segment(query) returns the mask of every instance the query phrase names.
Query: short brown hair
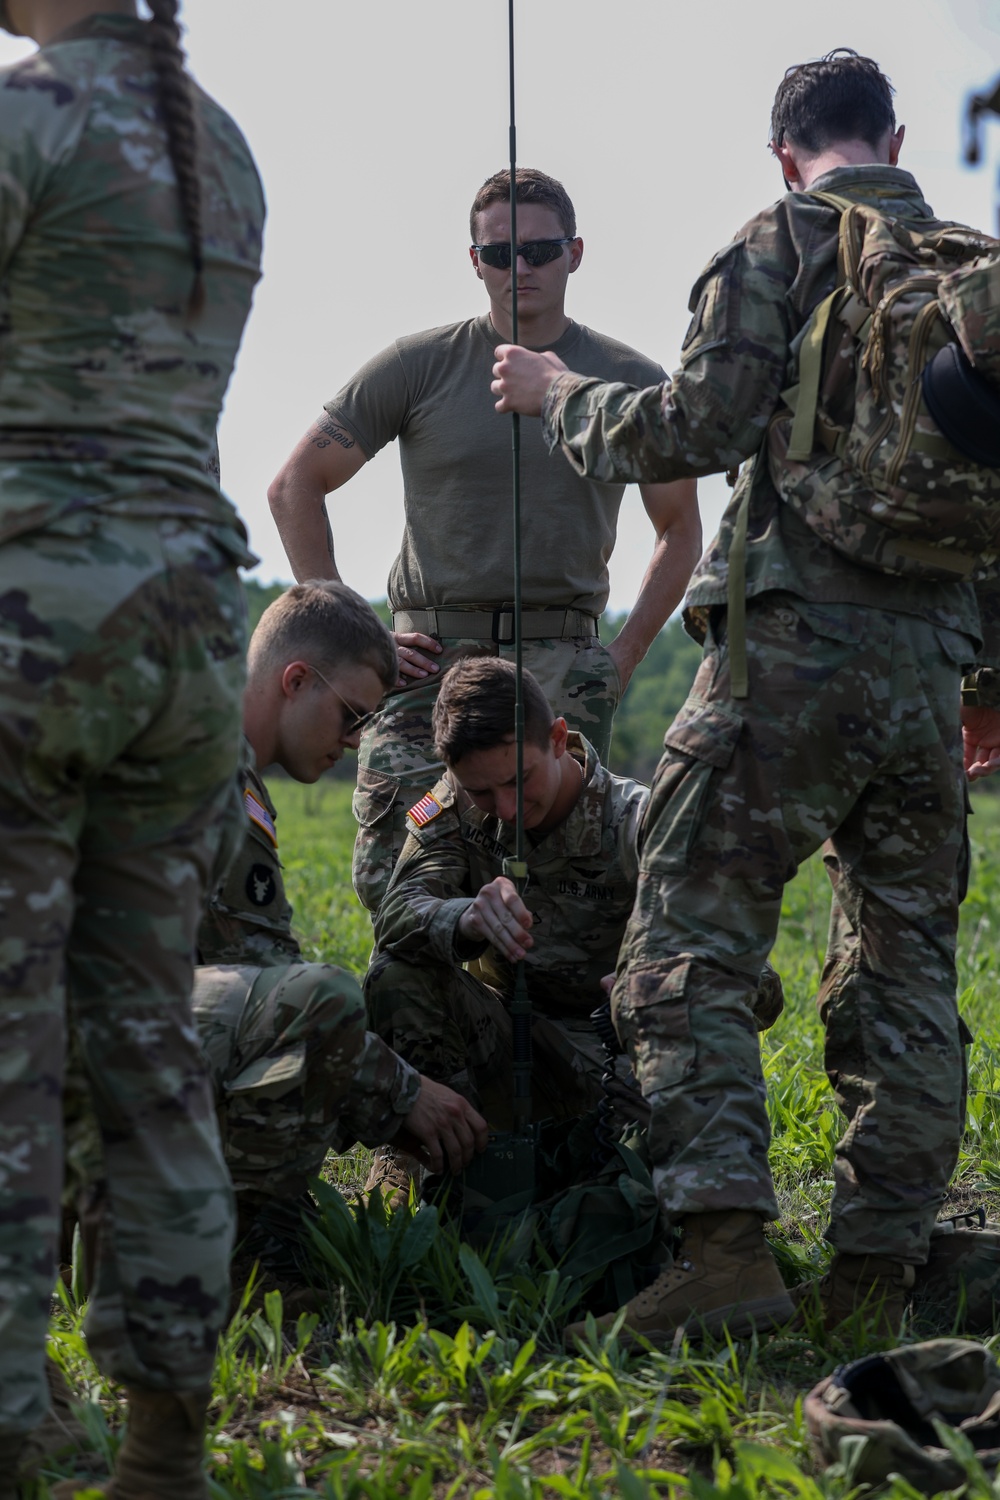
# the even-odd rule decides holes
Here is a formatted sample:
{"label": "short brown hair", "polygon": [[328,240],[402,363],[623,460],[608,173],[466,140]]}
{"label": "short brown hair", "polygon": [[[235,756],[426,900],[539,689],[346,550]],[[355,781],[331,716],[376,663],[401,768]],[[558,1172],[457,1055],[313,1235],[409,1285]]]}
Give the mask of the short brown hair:
{"label": "short brown hair", "polygon": [[[435,745],[438,754],[450,768],[474,751],[491,749],[513,740],[515,735],[516,670],[513,662],[496,656],[461,659],[446,672],[434,706],[432,722]],[[542,747],[547,746],[554,715],[544,693],[531,673],[523,672],[524,727],[526,742]]]}
{"label": "short brown hair", "polygon": [[302,658],[322,672],[332,672],[345,663],[367,665],[373,669],[388,692],[398,678],[398,657],[394,639],[369,602],[345,584],[330,580],[312,580],[291,586],[266,608],[251,638],[248,653],[248,675],[252,678]]}
{"label": "short brown hair", "polygon": [[789,68],[777,90],[771,116],[771,141],[780,146],[787,138],[814,155],[841,141],[862,140],[874,148],[895,125],[892,85],[874,60],[848,48],[838,48],[818,59]]}
{"label": "short brown hair", "polygon": [[[576,222],[574,206],[562,184],[554,178],[536,169],[520,167],[516,168],[516,203],[538,203],[550,208],[556,213],[565,237],[576,238]],[[495,202],[510,202],[510,170],[504,169],[489,177],[479,189],[474,199],[470,214],[470,233],[473,243],[477,241],[477,215]]]}

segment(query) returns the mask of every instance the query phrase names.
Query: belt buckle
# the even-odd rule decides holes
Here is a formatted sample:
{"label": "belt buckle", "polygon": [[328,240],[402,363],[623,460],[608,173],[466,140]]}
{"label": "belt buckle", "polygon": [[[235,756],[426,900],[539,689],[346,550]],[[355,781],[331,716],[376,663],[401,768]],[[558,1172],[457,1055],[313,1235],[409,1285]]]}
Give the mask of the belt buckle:
{"label": "belt buckle", "polygon": [[[515,628],[514,611],[509,609],[497,609],[493,611],[491,631],[491,637],[494,643],[501,645],[515,645]],[[509,633],[501,633],[501,622],[505,619],[509,620]]]}

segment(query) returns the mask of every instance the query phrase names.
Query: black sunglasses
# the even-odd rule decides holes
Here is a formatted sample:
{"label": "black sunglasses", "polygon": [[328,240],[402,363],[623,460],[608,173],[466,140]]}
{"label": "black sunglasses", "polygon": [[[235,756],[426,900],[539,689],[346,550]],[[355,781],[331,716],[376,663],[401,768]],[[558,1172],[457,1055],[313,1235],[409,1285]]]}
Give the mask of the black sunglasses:
{"label": "black sunglasses", "polygon": [[[528,266],[536,268],[552,262],[560,256],[563,247],[574,242],[572,238],[561,238],[529,241],[517,246],[517,256],[524,259]],[[503,270],[509,269],[511,265],[511,246],[509,241],[495,244],[472,245],[481,261],[492,268]]]}

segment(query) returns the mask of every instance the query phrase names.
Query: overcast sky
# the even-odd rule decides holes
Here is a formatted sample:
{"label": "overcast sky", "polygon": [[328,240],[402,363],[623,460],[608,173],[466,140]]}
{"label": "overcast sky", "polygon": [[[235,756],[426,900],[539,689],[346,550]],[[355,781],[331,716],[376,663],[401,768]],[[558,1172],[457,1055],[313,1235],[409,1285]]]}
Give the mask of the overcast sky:
{"label": "overcast sky", "polygon": [[[468,261],[468,205],[480,182],[508,162],[506,0],[280,0],[185,0],[190,65],[200,81],[239,121],[257,158],[269,203],[263,276],[220,428],[223,483],[248,523],[262,582],[291,577],[265,502],[266,484],[323,405],[367,357],[404,333],[477,315],[487,303]],[[568,312],[674,368],[686,324],[689,287],[708,257],[783,189],[766,147],[770,103],[784,67],[846,44],[875,57],[897,87],[897,118],[908,126],[903,158],[938,213],[995,231],[1000,122],[988,128],[985,164],[973,172],[960,166],[960,120],[965,97],[1000,73],[999,0],[772,0],[516,0],[518,159],[561,178],[575,201],[586,256],[569,285]],[[381,597],[401,532],[401,488],[394,444],[329,501],[343,577],[370,597]],[[612,575],[612,607],[628,607],[653,540],[635,490],[626,492]],[[720,478],[701,486],[707,540],[727,492]],[[27,45],[0,37],[0,63],[24,54]]]}

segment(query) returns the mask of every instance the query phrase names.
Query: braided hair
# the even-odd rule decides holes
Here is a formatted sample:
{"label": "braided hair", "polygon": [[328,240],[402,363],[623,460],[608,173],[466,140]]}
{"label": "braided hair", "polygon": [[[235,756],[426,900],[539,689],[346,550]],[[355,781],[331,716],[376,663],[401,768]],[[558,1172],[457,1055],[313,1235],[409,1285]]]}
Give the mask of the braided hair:
{"label": "braided hair", "polygon": [[188,318],[197,318],[203,309],[205,297],[203,274],[202,205],[198,166],[198,137],[189,76],[186,71],[177,16],[179,0],[146,0],[152,16],[147,24],[153,65],[157,76],[159,99],[167,132],[169,153],[177,181],[183,215],[189,238],[194,275],[187,308]]}

